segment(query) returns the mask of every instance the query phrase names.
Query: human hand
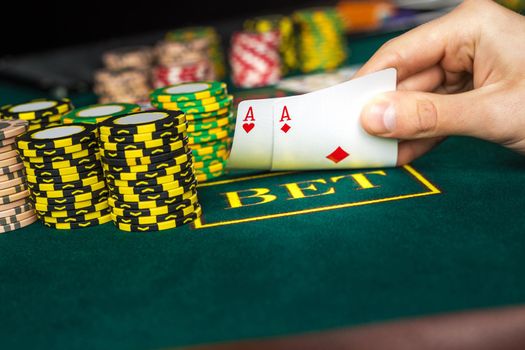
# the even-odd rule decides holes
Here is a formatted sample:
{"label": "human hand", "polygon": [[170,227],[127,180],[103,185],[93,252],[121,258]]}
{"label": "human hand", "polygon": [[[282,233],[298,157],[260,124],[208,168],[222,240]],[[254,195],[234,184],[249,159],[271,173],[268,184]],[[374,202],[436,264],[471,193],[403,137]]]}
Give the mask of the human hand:
{"label": "human hand", "polygon": [[380,95],[368,104],[361,113],[361,123],[368,133],[382,137],[399,138],[398,165],[405,164],[422,155],[431,149],[448,135],[467,135],[498,143],[525,155],[525,18],[489,0],[467,0],[449,14],[414,29],[386,43],[373,56],[357,73],[356,77],[391,67],[396,68],[398,73],[398,91]]}

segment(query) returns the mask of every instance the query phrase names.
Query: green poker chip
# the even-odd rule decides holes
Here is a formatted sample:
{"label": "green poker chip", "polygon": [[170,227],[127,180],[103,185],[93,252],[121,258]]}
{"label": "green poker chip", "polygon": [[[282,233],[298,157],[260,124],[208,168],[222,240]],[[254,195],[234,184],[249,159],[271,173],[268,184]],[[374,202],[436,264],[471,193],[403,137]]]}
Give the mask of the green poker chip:
{"label": "green poker chip", "polygon": [[227,87],[225,83],[221,82],[192,82],[190,83],[184,83],[161,88],[154,90],[150,95],[151,100],[161,102],[159,103],[180,102],[205,99],[214,96],[225,94]]}
{"label": "green poker chip", "polygon": [[233,112],[228,115],[223,117],[217,118],[210,118],[206,120],[212,119],[209,121],[194,121],[188,122],[187,127],[187,132],[193,132],[204,131],[217,128],[226,127],[233,123]]}
{"label": "green poker chip", "polygon": [[232,103],[233,99],[233,95],[228,95],[223,99],[206,105],[189,107],[182,107],[176,103],[169,103],[171,102],[164,103],[152,101],[152,105],[157,108],[167,110],[175,110],[179,109],[186,113],[190,114],[212,112],[217,111],[223,108],[229,107]]}
{"label": "green poker chip", "polygon": [[231,108],[227,107],[212,112],[198,113],[185,113],[186,118],[187,122],[194,123],[204,119],[219,118],[226,116],[230,113],[230,109]]}
{"label": "green poker chip", "polygon": [[84,124],[96,124],[111,117],[118,116],[140,111],[140,106],[135,104],[123,103],[109,103],[105,104],[96,104],[78,108],[64,115],[61,120],[63,124],[75,124],[79,123]]}
{"label": "green poker chip", "polygon": [[228,150],[229,148],[229,143],[226,141],[222,142],[219,142],[211,146],[200,148],[192,148],[192,152],[193,156],[197,158],[215,154],[224,150]]}

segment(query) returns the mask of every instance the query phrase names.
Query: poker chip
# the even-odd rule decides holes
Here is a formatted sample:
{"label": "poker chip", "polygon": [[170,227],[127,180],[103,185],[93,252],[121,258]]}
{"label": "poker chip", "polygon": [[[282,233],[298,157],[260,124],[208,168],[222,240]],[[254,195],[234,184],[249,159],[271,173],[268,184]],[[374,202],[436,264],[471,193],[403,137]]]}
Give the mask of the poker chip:
{"label": "poker chip", "polygon": [[22,157],[47,157],[63,155],[67,154],[76,153],[85,150],[92,150],[97,147],[97,140],[92,140],[92,141],[61,148],[27,149],[21,149],[19,152]]}
{"label": "poker chip", "polygon": [[13,138],[18,135],[26,131],[28,126],[28,122],[21,120],[0,120],[0,140],[4,140]]}
{"label": "poker chip", "polygon": [[95,198],[91,200],[82,201],[69,203],[57,204],[52,204],[34,203],[35,210],[49,213],[49,216],[53,216],[53,213],[74,210],[78,210],[87,208],[92,207],[96,207],[101,204],[103,209],[104,208],[103,204],[108,202],[107,196],[100,196],[102,197]]}
{"label": "poker chip", "polygon": [[175,138],[182,139],[186,137],[185,131],[179,133],[176,129],[163,129],[156,132],[116,136],[104,134],[100,135],[99,136],[100,141],[104,142],[115,143],[133,144],[134,143],[143,142],[167,138],[173,139],[175,142]]}
{"label": "poker chip", "polygon": [[346,60],[347,56],[345,35],[343,22],[335,8],[332,7],[298,10],[292,16],[297,33],[297,55],[299,59],[299,69],[304,73],[308,73],[318,71],[332,70],[342,65]]}
{"label": "poker chip", "polygon": [[[96,125],[80,124],[71,124],[54,127],[49,127],[19,135],[16,140],[25,168],[29,198],[37,212],[36,217],[47,226],[59,229],[69,229],[70,224],[75,223],[75,228],[85,227],[105,222],[100,218],[109,216],[107,200],[108,192],[104,179],[98,150],[97,133]],[[93,207],[93,211],[81,214],[64,217],[62,212]]]}
{"label": "poker chip", "polygon": [[124,116],[112,118],[100,124],[98,129],[101,135],[108,135],[119,136],[146,133],[152,133],[161,130],[177,128],[185,124],[185,119],[183,113],[180,111],[146,111],[129,114]]}
{"label": "poker chip", "polygon": [[206,104],[196,103],[191,101],[183,103],[174,103],[170,102],[166,103],[162,103],[154,101],[151,101],[152,105],[160,109],[174,110],[178,109],[182,109],[190,114],[202,113],[207,112],[213,112],[230,106],[233,100],[233,95],[227,95],[223,99]]}
{"label": "poker chip", "polygon": [[[74,163],[74,161],[83,159],[86,157],[92,156],[98,153],[97,148],[93,146],[93,148],[88,149],[77,152],[67,154],[50,156],[30,157],[31,161],[31,164],[35,165],[36,164],[53,164],[56,168],[60,167],[69,166],[64,164],[70,164]],[[25,160],[24,156],[21,157]]]}
{"label": "poker chip", "polygon": [[[48,211],[37,211],[37,214],[48,217],[66,218],[69,217],[76,217],[96,212],[100,212],[110,207],[106,199],[105,201],[89,206],[83,208],[66,210],[59,211],[59,210],[52,211],[54,210]],[[50,207],[45,207],[48,208]]]}
{"label": "poker chip", "polygon": [[[79,144],[88,144],[93,141],[96,141],[95,127],[88,125],[66,125],[62,126],[52,127],[46,129],[29,132],[17,137],[17,147],[22,150],[35,150],[50,149],[70,147]],[[66,152],[60,152],[63,154]]]}
{"label": "poker chip", "polygon": [[97,104],[75,109],[61,117],[62,124],[96,124],[102,122],[102,121],[111,117],[123,115],[141,110],[140,106],[136,104],[124,103],[109,103],[105,104]]}
{"label": "poker chip", "polygon": [[36,215],[33,215],[26,218],[22,219],[20,219],[16,218],[17,221],[15,223],[11,223],[3,225],[0,225],[0,233],[5,233],[7,232],[16,230],[27,226],[37,221],[37,219]]}
{"label": "poker chip", "polygon": [[[190,192],[196,197],[196,183],[192,163],[192,153],[188,146],[188,138],[186,134],[187,125],[183,111],[165,111],[153,110],[145,112],[136,112],[121,116],[109,118],[98,125],[101,160],[109,194],[108,202],[111,209],[111,218],[115,225],[120,228],[120,224],[131,222],[132,216],[128,217],[125,213],[113,210],[117,208],[138,209],[172,206],[173,212],[180,210],[176,203],[186,200],[185,193]],[[166,217],[174,217],[179,214],[165,213],[149,216],[148,222],[162,221]],[[161,229],[172,228],[165,225]],[[142,207],[144,202],[147,207]],[[196,206],[199,201],[195,200]],[[187,209],[188,215],[191,210]]]}
{"label": "poker chip", "polygon": [[131,216],[125,217],[113,214],[112,215],[112,219],[118,224],[145,225],[149,225],[156,224],[167,221],[179,220],[185,218],[201,209],[199,204],[193,204],[195,205],[190,205],[176,211],[174,211],[164,214],[159,214],[148,216]]}
{"label": "poker chip", "polygon": [[200,217],[202,213],[202,210],[200,206],[196,206],[196,209],[191,213],[185,216],[175,220],[159,221],[154,224],[130,224],[119,222],[114,223],[120,230],[127,231],[145,232],[150,231],[155,231],[169,229],[179,227],[185,225],[194,221]]}
{"label": "poker chip", "polygon": [[[143,157],[123,158],[116,158],[102,157],[105,164],[112,166],[122,166],[126,167],[138,165],[145,165],[154,164],[158,163],[163,162],[189,152],[187,144],[179,149],[172,151],[163,153],[156,155]],[[182,139],[187,141],[187,138]]]}
{"label": "poker chip", "polygon": [[[110,151],[123,151],[136,150],[157,148],[162,147],[166,147],[173,143],[188,141],[183,139],[182,139],[177,135],[173,137],[158,138],[160,139],[147,141],[131,143],[123,143],[101,142],[101,148]],[[182,124],[177,127],[178,130],[181,130],[181,133],[185,131],[186,127],[186,124]]]}
{"label": "poker chip", "polygon": [[217,96],[222,96],[226,94],[227,88],[226,84],[222,82],[198,82],[194,83],[185,83],[157,89],[150,94],[151,99],[162,103],[167,102],[185,102],[198,100],[202,100]]}
{"label": "poker chip", "polygon": [[[0,120],[0,141],[2,145],[0,149],[0,233],[12,231],[26,226],[34,222],[36,218],[32,205],[29,200],[29,191],[26,179],[26,174],[22,159],[17,152],[16,147],[15,138],[23,134],[27,130],[29,123],[24,120],[17,120],[14,114],[11,114],[12,120]],[[5,117],[5,111],[7,107],[3,106],[1,110],[2,117]]]}
{"label": "poker chip", "polygon": [[[84,157],[80,157],[82,158],[53,162],[31,163],[24,160],[24,164],[26,168],[29,168],[34,170],[53,169],[60,169],[72,167],[82,166],[86,166],[92,164],[96,164],[100,159],[100,154],[94,150],[93,153],[89,153]],[[22,159],[26,159],[25,157]]]}
{"label": "poker chip", "polygon": [[196,188],[192,188],[186,192],[181,195],[177,196],[167,199],[144,201],[136,202],[126,202],[116,199],[112,197],[108,198],[108,202],[111,207],[115,208],[135,210],[147,209],[151,209],[159,207],[176,205],[188,199],[197,194]]}
{"label": "poker chip", "polygon": [[58,229],[64,230],[77,229],[95,226],[107,223],[111,221],[111,215],[107,213],[107,215],[94,219],[82,222],[57,223],[45,222],[44,220],[43,224],[48,227]]}
{"label": "poker chip", "polygon": [[179,173],[157,177],[149,179],[131,180],[127,180],[113,179],[109,178],[106,180],[109,185],[113,186],[134,187],[145,187],[158,186],[166,183],[173,182],[178,182],[182,178],[191,179],[194,172],[194,168],[190,166],[180,171]]}
{"label": "poker chip", "polygon": [[279,51],[280,37],[278,31],[259,32],[241,31],[233,34],[231,41],[231,49],[229,57],[231,68],[231,80],[236,86],[244,88],[252,88],[274,85],[281,79],[281,59]]}
{"label": "poker chip", "polygon": [[[207,175],[200,178],[205,181],[223,175],[225,171],[224,165],[218,170],[207,169],[216,163],[224,163],[228,156],[231,143],[230,139],[232,135],[234,126],[234,119],[231,111],[232,105],[232,96],[228,94],[226,84],[219,82],[196,82],[175,85],[154,90],[150,95],[152,105],[169,110],[179,110],[184,112],[188,123],[186,133],[189,146],[192,150],[193,166],[196,172],[200,170],[206,171]],[[220,96],[228,96],[221,100]]]}
{"label": "poker chip", "polygon": [[69,99],[66,98],[62,99],[35,99],[22,103],[2,106],[0,110],[3,119],[13,120],[18,119],[30,121],[32,125],[36,125],[45,126],[45,124],[58,121],[62,115],[73,109],[73,105]]}
{"label": "poker chip", "polygon": [[57,224],[64,223],[80,223],[89,222],[90,220],[99,219],[108,215],[110,215],[110,209],[106,208],[99,211],[92,212],[76,216],[59,217],[53,216],[47,216],[37,213],[38,218],[45,223]]}
{"label": "poker chip", "polygon": [[174,212],[178,212],[184,209],[197,203],[197,195],[193,193],[189,198],[181,200],[177,203],[172,205],[160,206],[152,208],[146,209],[126,209],[114,207],[113,210],[114,215],[125,217],[131,217],[131,218],[143,216],[150,216],[163,215]]}

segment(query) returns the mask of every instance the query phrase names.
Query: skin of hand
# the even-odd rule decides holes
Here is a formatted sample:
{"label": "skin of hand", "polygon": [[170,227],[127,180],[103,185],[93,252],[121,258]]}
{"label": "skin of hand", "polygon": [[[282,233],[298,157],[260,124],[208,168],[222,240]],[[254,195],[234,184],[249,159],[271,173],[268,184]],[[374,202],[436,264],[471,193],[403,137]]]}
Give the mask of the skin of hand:
{"label": "skin of hand", "polygon": [[398,75],[398,91],[379,95],[364,107],[361,113],[361,124],[366,131],[373,135],[399,139],[398,165],[403,165],[424,154],[449,135],[466,135],[498,143],[525,155],[525,17],[506,9],[490,0],[466,0],[449,14],[420,26],[384,44],[356,74],[358,77],[390,67],[396,68]]}

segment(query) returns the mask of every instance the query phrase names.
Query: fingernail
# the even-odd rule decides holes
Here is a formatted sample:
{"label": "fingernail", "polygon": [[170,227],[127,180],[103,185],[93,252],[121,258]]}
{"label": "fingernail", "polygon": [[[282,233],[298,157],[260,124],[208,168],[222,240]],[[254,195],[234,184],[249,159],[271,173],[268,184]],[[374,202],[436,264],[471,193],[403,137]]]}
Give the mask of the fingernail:
{"label": "fingernail", "polygon": [[372,105],[365,110],[364,119],[367,129],[375,134],[382,134],[391,132],[395,129],[396,121],[395,110],[394,106],[390,103],[378,103]]}

